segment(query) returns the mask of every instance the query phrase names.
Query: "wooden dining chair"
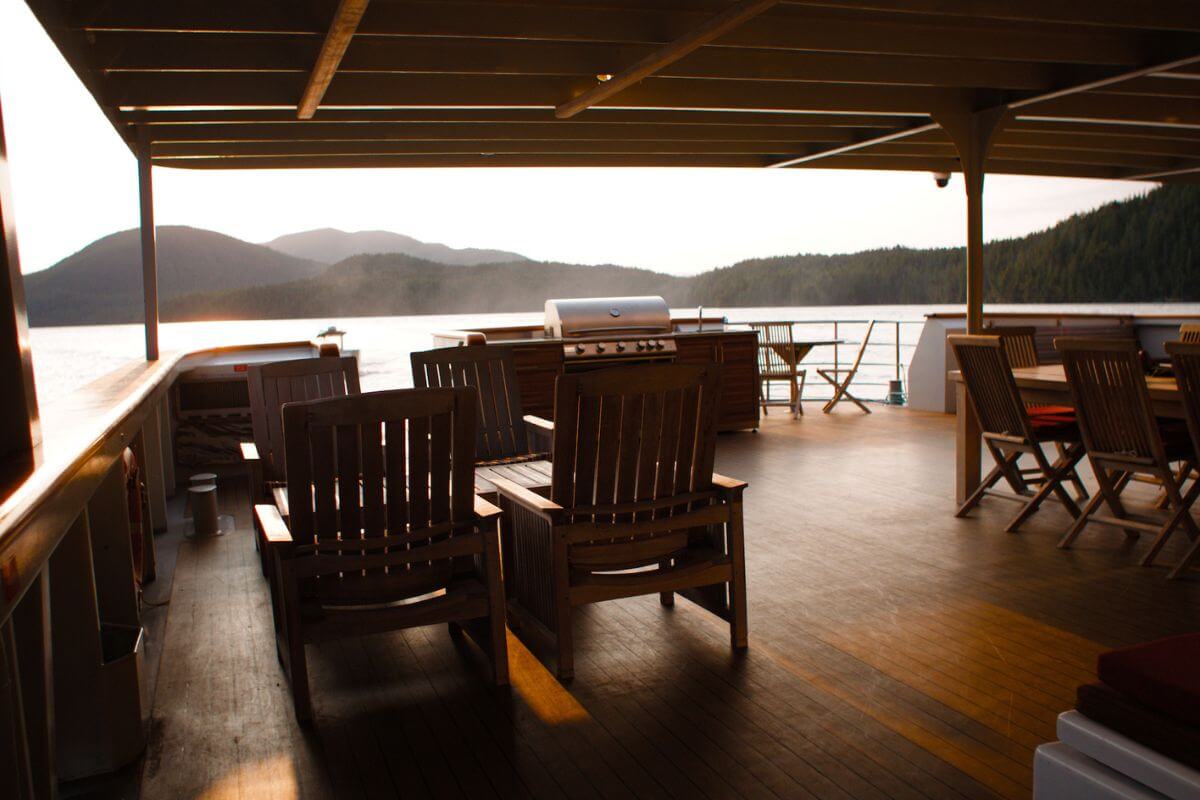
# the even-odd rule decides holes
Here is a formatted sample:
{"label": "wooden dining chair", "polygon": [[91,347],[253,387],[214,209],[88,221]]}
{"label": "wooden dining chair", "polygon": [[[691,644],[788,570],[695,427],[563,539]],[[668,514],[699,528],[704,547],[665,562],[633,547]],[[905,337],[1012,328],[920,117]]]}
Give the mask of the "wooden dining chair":
{"label": "wooden dining chair", "polygon": [[275,504],[257,504],[254,511],[266,533],[272,563],[272,593],[278,653],[290,684],[298,720],[305,721],[312,717],[305,645],[440,623],[452,623],[470,635],[491,659],[493,681],[500,686],[508,682],[504,603],[497,528],[499,509],[477,497],[473,492],[476,392],[467,388],[397,390],[284,405],[285,452],[291,517],[285,522]]}
{"label": "wooden dining chair", "polygon": [[[1188,511],[1200,491],[1198,482],[1184,495],[1171,463],[1182,462],[1184,476],[1195,466],[1196,456],[1186,429],[1159,422],[1154,413],[1136,340],[1059,337],[1054,343],[1063,358],[1063,365],[1076,410],[1080,430],[1099,489],[1058,545],[1069,548],[1090,521],[1122,528],[1131,539],[1146,531],[1156,537],[1141,564],[1150,565],[1175,529],[1181,525],[1190,538],[1200,534]],[[1167,497],[1166,520],[1127,511],[1120,496],[1134,475],[1152,475],[1161,485]],[[1108,506],[1109,515],[1099,513],[1101,502]]]}
{"label": "wooden dining chair", "polygon": [[[959,508],[955,516],[964,517],[987,495],[1020,501],[1023,505],[1004,530],[1014,532],[1053,494],[1073,517],[1079,517],[1081,511],[1062,484],[1072,476],[1084,453],[1078,429],[1073,419],[1048,415],[1032,416],[1023,401],[1012,373],[1003,337],[983,335],[952,335],[947,337],[957,360],[970,402],[982,429],[982,441],[997,465]],[[1060,443],[1064,448],[1052,465],[1041,448],[1046,442]],[[1036,465],[1029,473],[1018,468],[1018,460],[1024,455],[1032,456]],[[992,491],[992,487],[1003,479],[1010,486],[1012,494]],[[1037,491],[1030,489],[1029,482],[1037,485]]]}
{"label": "wooden dining chair", "polygon": [[764,415],[768,414],[771,382],[783,382],[789,385],[789,405],[794,419],[803,414],[802,395],[806,379],[806,370],[799,369],[792,322],[756,322],[749,325],[758,335],[759,394],[760,404]]}
{"label": "wooden dining chair", "polygon": [[410,357],[414,384],[416,388],[467,387],[475,389],[478,396],[478,413],[476,457],[478,465],[500,465],[547,458],[554,426],[552,422],[541,417],[523,414],[512,346],[483,344],[442,348],[412,353]]}
{"label": "wooden dining chair", "polygon": [[[254,441],[241,443],[243,461],[248,468],[252,503],[270,498],[280,507],[282,515],[287,518],[286,473],[283,424],[281,408],[284,403],[360,394],[358,363],[354,356],[297,359],[250,366],[247,375]],[[262,531],[257,531],[256,540],[263,574],[267,575],[270,565],[263,547]]]}
{"label": "wooden dining chair", "polygon": [[663,365],[625,367],[560,376],[557,383],[552,478],[548,489],[536,491],[500,478],[493,478],[505,516],[505,578],[513,627],[542,634],[557,646],[557,675],[564,680],[574,675],[572,615],[579,605],[654,593],[668,606],[677,592],[730,623],[732,647],[740,650],[748,645],[742,510],[744,483],[713,473],[719,378],[715,365]]}
{"label": "wooden dining chair", "polygon": [[867,326],[855,358],[850,368],[846,369],[834,368],[823,368],[817,369],[817,373],[823,378],[830,383],[834,390],[833,396],[823,407],[823,413],[830,413],[837,404],[844,399],[849,400],[859,407],[865,413],[871,413],[870,409],[849,392],[849,387],[856,375],[868,346],[876,322],[872,319]]}
{"label": "wooden dining chair", "polygon": [[[1193,341],[1166,342],[1166,348],[1172,363],[1176,380],[1183,402],[1188,429],[1194,453],[1200,458],[1200,334]],[[1169,579],[1179,577],[1192,566],[1200,562],[1200,537],[1193,536],[1191,546],[1184,556],[1168,575]],[[1200,479],[1193,483],[1191,491],[1195,491],[1200,484]],[[1200,333],[1200,326],[1196,326],[1198,335]]]}
{"label": "wooden dining chair", "polygon": [[[1038,366],[1042,363],[1036,343],[1037,328],[1033,326],[992,326],[986,328],[986,334],[999,336],[1011,368],[1025,368]],[[1066,405],[1048,405],[1044,403],[1026,401],[1025,405],[1030,415],[1037,416],[1053,414],[1074,419],[1074,408]],[[1076,468],[1072,468],[1069,479],[1074,486],[1078,500],[1086,500],[1090,495]],[[1055,447],[1060,457],[1064,454],[1065,446],[1062,442],[1055,442]],[[1040,467],[1026,468],[1028,474],[1039,474]]]}

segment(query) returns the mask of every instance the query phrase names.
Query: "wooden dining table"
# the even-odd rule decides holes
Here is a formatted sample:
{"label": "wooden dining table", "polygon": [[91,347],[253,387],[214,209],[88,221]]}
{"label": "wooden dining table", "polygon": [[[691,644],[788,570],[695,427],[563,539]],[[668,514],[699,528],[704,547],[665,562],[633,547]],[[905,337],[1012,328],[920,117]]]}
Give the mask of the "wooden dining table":
{"label": "wooden dining table", "polygon": [[[956,499],[960,504],[979,485],[981,474],[981,437],[979,425],[967,397],[965,384],[957,370],[948,373],[956,388]],[[1014,368],[1013,374],[1023,399],[1033,402],[1057,405],[1074,405],[1062,364],[1046,364],[1032,367]],[[1157,416],[1169,418],[1184,418],[1185,414],[1182,397],[1174,378],[1169,376],[1147,376],[1146,380],[1154,412]]]}

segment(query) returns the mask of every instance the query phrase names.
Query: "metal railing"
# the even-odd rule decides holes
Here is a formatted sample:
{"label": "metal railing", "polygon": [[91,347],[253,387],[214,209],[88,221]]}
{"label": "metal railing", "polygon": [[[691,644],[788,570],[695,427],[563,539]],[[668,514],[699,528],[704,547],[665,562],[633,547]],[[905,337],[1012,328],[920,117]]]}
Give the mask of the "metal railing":
{"label": "metal railing", "polygon": [[[888,390],[892,381],[900,381],[902,387],[907,387],[907,368],[925,320],[875,320],[875,327],[857,374],[851,384],[851,390],[868,388],[864,392],[854,391],[863,401],[889,401]],[[832,394],[832,386],[817,377],[816,369],[826,367],[837,369],[851,366],[861,344],[861,338],[841,340],[847,327],[859,329],[858,337],[871,320],[867,319],[789,320],[796,341],[827,339],[832,341],[843,340],[838,344],[816,346],[798,365],[809,372],[804,392],[805,399],[826,401]],[[766,390],[780,392],[784,387],[772,384]],[[767,397],[769,402],[782,399],[783,395]],[[813,357],[823,354],[827,357],[823,360]],[[910,331],[914,332],[910,338],[903,335]],[[892,397],[893,402],[904,399]],[[748,324],[753,321],[748,320],[740,324]]]}

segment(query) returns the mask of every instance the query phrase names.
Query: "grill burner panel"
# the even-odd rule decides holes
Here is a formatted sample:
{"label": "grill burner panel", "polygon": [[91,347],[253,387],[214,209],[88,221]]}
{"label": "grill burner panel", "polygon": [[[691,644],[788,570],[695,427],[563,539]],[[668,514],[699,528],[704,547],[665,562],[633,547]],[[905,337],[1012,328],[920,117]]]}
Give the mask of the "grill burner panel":
{"label": "grill burner panel", "polygon": [[562,339],[565,362],[670,360],[674,357],[676,349],[668,304],[662,297],[632,297],[572,299],[550,299],[545,303],[545,333],[548,338]]}

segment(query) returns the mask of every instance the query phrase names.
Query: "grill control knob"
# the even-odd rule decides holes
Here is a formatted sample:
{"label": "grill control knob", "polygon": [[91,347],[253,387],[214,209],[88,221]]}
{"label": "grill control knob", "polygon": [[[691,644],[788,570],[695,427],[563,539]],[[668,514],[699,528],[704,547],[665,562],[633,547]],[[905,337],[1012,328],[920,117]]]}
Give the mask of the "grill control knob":
{"label": "grill control knob", "polygon": [[604,352],[605,348],[605,347],[604,343],[597,343],[595,347],[596,351],[599,353]]}
{"label": "grill control knob", "polygon": [[575,347],[575,351],[577,354],[581,354],[585,353],[586,347],[582,344],[576,344]]}
{"label": "grill control knob", "polygon": [[627,346],[622,342],[618,342],[616,345],[616,350],[619,352],[624,352]]}
{"label": "grill control knob", "polygon": [[656,340],[655,345],[656,349],[662,350],[665,346],[665,343],[661,340]]}
{"label": "grill control knob", "polygon": [[639,340],[636,344],[636,348],[640,351],[645,350],[647,346],[647,342],[643,340]]}

